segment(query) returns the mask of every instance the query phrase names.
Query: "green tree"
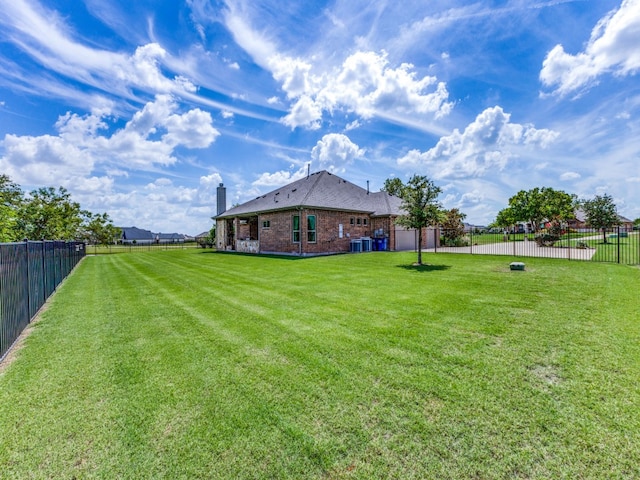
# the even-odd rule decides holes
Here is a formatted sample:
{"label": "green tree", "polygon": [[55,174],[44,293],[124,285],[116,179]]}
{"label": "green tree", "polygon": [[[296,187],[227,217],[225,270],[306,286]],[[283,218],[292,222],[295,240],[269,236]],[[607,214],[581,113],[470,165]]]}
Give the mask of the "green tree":
{"label": "green tree", "polygon": [[398,197],[402,197],[402,190],[404,187],[402,180],[396,177],[390,178],[385,180],[382,190],[390,194]]}
{"label": "green tree", "polygon": [[587,225],[602,230],[604,243],[607,243],[606,229],[619,225],[620,221],[617,213],[617,209],[612,197],[606,194],[602,195],[596,195],[593,199],[582,201],[581,206],[585,213]]}
{"label": "green tree", "polygon": [[509,199],[509,203],[510,215],[512,220],[530,223],[533,230],[536,232],[540,229],[540,224],[544,221],[560,223],[565,221],[574,217],[576,197],[565,192],[547,187],[539,188],[537,187],[528,191],[522,190]]}
{"label": "green tree", "polygon": [[84,237],[90,244],[99,245],[104,245],[113,244],[121,234],[120,228],[114,226],[111,219],[107,213],[97,214],[93,214],[89,212],[83,212],[85,216],[83,230],[84,230]]}
{"label": "green tree", "polygon": [[23,201],[23,193],[19,186],[13,182],[7,175],[1,173],[0,178],[0,242],[9,242],[21,240],[17,225],[19,210]]}
{"label": "green tree", "polygon": [[441,193],[441,189],[425,176],[415,175],[401,188],[402,208],[406,213],[396,219],[396,223],[402,226],[409,228],[417,229],[418,233],[418,257],[417,264],[422,266],[422,229],[426,227],[437,225],[441,219],[441,207],[437,200],[438,195]]}
{"label": "green tree", "polygon": [[445,240],[445,245],[456,246],[461,238],[464,237],[465,233],[463,220],[466,218],[466,214],[462,213],[456,208],[444,211],[444,217],[441,224],[442,230],[442,235]]}
{"label": "green tree", "polygon": [[494,222],[490,226],[494,228],[499,228],[507,230],[513,226],[517,223],[513,210],[509,207],[508,207],[500,211],[499,211]]}
{"label": "green tree", "polygon": [[72,201],[69,192],[62,186],[57,190],[51,186],[47,188],[40,188],[31,192],[29,197],[23,203],[19,212],[18,227],[22,237],[34,240],[44,239],[57,240],[72,240],[82,237],[81,226],[83,222],[83,213],[78,203]]}

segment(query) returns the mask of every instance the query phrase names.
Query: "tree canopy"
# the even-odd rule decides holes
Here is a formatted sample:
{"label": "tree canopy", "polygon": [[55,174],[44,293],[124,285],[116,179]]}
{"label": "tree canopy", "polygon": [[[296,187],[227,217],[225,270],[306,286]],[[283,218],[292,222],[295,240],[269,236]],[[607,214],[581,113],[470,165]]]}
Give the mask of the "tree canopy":
{"label": "tree canopy", "polygon": [[[441,207],[437,200],[438,195],[441,193],[441,188],[437,186],[425,176],[415,175],[404,185],[399,179],[391,179],[395,188],[399,191],[403,209],[406,213],[396,219],[396,223],[405,227],[416,229],[418,233],[418,257],[417,264],[422,265],[422,228],[439,224],[442,217]],[[401,186],[399,186],[397,181],[399,181]]]}
{"label": "tree canopy", "polygon": [[586,216],[586,223],[593,228],[601,229],[603,234],[603,241],[607,243],[606,229],[619,225],[620,221],[619,217],[617,213],[617,209],[612,197],[606,194],[601,196],[597,195],[592,199],[582,201],[580,204]]}
{"label": "tree canopy", "polygon": [[63,186],[56,189],[52,187],[43,187],[32,191],[27,195],[6,175],[0,175],[0,242],[9,242],[20,241],[24,239],[37,240],[45,239],[52,240],[97,240],[101,243],[112,242],[115,237],[119,235],[119,229],[113,226],[108,214],[95,214],[81,209],[80,204],[72,200],[69,192]]}
{"label": "tree canopy", "polygon": [[[576,197],[561,190],[557,190],[547,187],[539,188],[537,187],[526,191],[522,190],[510,198],[508,210],[499,212],[498,216],[502,224],[509,220],[513,222],[511,225],[517,222],[525,222],[530,224],[532,229],[537,232],[543,222],[558,223],[574,218],[574,213],[576,201]],[[505,227],[509,225],[499,225]]]}
{"label": "tree canopy", "polygon": [[400,178],[395,177],[391,178],[385,180],[382,190],[390,194],[398,197],[402,197],[402,189],[404,188],[404,184]]}

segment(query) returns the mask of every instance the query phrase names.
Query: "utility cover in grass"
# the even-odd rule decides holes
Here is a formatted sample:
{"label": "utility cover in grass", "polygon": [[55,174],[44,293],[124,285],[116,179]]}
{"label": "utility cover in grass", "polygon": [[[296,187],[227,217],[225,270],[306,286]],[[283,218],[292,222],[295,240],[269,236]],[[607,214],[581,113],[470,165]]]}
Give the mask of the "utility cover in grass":
{"label": "utility cover in grass", "polygon": [[525,264],[522,262],[514,262],[510,263],[510,270],[515,270],[524,271],[525,269]]}

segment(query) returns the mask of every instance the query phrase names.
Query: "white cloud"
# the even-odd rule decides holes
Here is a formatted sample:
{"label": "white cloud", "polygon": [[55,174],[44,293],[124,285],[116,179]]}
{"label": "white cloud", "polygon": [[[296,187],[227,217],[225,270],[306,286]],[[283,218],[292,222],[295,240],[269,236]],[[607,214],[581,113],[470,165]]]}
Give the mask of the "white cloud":
{"label": "white cloud", "polygon": [[[204,148],[210,145],[220,133],[212,126],[211,115],[196,108],[181,114],[176,113],[177,105],[169,95],[159,95],[154,102],[147,103],[142,110],[136,112],[126,125],[109,136],[105,119],[111,112],[101,109],[84,116],[68,113],[60,117],[55,125],[58,135],[26,136],[6,134],[1,144],[5,152],[0,159],[0,169],[10,175],[13,180],[21,184],[44,185],[55,184],[74,185],[82,179],[93,178],[95,183],[98,177],[89,177],[99,164],[123,176],[122,170],[135,166],[148,169],[155,165],[169,165],[176,162],[174,151],[176,147]],[[107,177],[100,179],[101,185],[109,185],[111,181]]]}
{"label": "white cloud", "polygon": [[305,95],[298,99],[292,107],[290,113],[283,118],[282,121],[285,125],[290,126],[292,130],[299,126],[304,126],[309,129],[314,130],[319,129],[321,125],[322,111],[321,106],[310,97]]}
{"label": "white cloud", "polygon": [[365,151],[355,144],[346,136],[342,134],[327,134],[320,140],[312,150],[311,155],[313,159],[319,162],[321,168],[338,173],[342,173],[346,171],[346,167],[352,164],[355,159],[360,158],[364,155]]}
{"label": "white cloud", "polygon": [[562,45],[557,45],[546,55],[540,75],[540,79],[546,87],[555,87],[555,93],[562,95],[581,89],[587,88],[596,81],[597,77],[606,73],[622,76],[636,73],[640,67],[640,4],[640,0],[624,0],[619,9],[611,12],[601,19],[594,28],[584,50],[575,55],[566,53]]}
{"label": "white cloud", "polygon": [[293,102],[290,113],[283,119],[283,123],[292,127],[319,128],[323,113],[341,109],[355,113],[366,119],[382,115],[431,114],[438,118],[448,114],[452,107],[452,103],[447,102],[448,94],[445,84],[430,76],[418,78],[411,64],[403,63],[397,68],[390,68],[386,52],[358,52],[346,58],[341,66],[320,76],[311,75],[312,65],[301,60],[288,59],[279,56],[274,64],[274,78],[282,82],[282,88]]}
{"label": "white cloud", "polygon": [[163,140],[174,146],[181,145],[187,148],[206,148],[219,136],[219,132],[212,126],[212,119],[210,113],[196,108],[182,114],[173,114],[168,117],[164,124],[168,132],[163,136]]}
{"label": "white cloud", "polygon": [[270,187],[279,187],[286,184],[303,178],[306,174],[306,165],[295,171],[288,171],[284,170],[272,173],[265,172],[261,174],[259,178],[252,183],[252,187],[261,187],[265,186]]}
{"label": "white cloud", "polygon": [[560,175],[560,180],[567,181],[576,180],[582,177],[581,176],[580,174],[576,172],[566,172]]}
{"label": "white cloud", "polygon": [[213,173],[209,175],[200,177],[196,197],[198,205],[204,206],[208,206],[215,210],[217,203],[217,188],[222,182],[222,176],[218,173]]}
{"label": "white cloud", "polygon": [[362,124],[358,121],[360,120],[355,120],[346,125],[345,130],[348,131],[359,128],[361,125]]}
{"label": "white cloud", "polygon": [[269,66],[274,78],[282,84],[282,88],[290,99],[297,98],[303,95],[308,94],[317,90],[316,84],[320,84],[320,79],[311,76],[310,72],[312,68],[311,64],[302,60],[288,57],[281,55],[277,55],[269,59]]}
{"label": "white cloud", "polygon": [[518,149],[525,147],[537,147],[544,148],[559,136],[556,132],[544,129],[536,129],[531,125],[523,125],[510,122],[510,114],[505,113],[500,106],[489,108],[479,114],[473,122],[468,125],[462,133],[456,128],[451,135],[442,137],[435,146],[426,152],[413,149],[397,161],[400,166],[427,166],[432,172],[432,176],[437,179],[481,176],[490,171],[499,171],[504,169],[510,159],[518,156]]}
{"label": "white cloud", "polygon": [[251,55],[256,63],[271,72],[274,79],[279,82],[287,98],[291,103],[289,113],[281,121],[293,129],[300,127],[316,129],[321,125],[323,113],[333,114],[337,110],[353,112],[366,119],[378,115],[388,118],[409,114],[432,115],[439,118],[450,113],[453,104],[448,101],[448,92],[444,83],[431,76],[419,77],[412,64],[402,63],[396,68],[390,67],[387,52],[358,51],[345,58],[340,66],[323,64],[321,59],[315,57],[303,58],[283,54],[266,30],[254,30],[251,25],[251,2],[228,2],[225,17],[225,25],[233,35],[235,42]]}

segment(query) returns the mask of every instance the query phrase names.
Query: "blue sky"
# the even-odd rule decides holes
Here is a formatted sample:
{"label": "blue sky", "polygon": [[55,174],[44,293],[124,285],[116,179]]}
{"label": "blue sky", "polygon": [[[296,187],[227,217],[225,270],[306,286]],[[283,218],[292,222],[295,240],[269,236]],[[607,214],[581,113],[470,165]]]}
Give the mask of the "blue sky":
{"label": "blue sky", "polygon": [[196,234],[210,228],[215,210],[215,188],[224,181],[230,207],[304,176],[309,163],[312,172],[327,169],[356,184],[379,191],[387,177],[406,179],[416,173],[429,176],[444,190],[439,199],[446,208],[460,208],[472,224],[488,224],[518,190],[547,186],[587,198],[606,193],[612,195],[621,214],[633,219],[640,215],[640,0],[464,2],[453,0],[418,2],[339,0],[332,2],[161,0],[46,0],[10,0],[0,10],[0,169],[27,191],[40,186],[64,186],[85,209],[108,213],[117,225],[143,227],[154,231]]}

